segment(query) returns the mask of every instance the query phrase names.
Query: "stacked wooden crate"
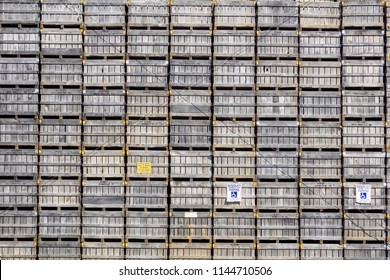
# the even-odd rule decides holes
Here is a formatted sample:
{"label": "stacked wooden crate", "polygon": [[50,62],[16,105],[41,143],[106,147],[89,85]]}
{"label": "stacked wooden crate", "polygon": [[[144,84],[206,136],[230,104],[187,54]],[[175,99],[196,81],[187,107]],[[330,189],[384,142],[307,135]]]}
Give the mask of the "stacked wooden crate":
{"label": "stacked wooden crate", "polygon": [[38,157],[38,106],[39,84],[39,29],[40,9],[38,0],[19,0],[17,1],[2,1],[2,10],[0,14],[0,104],[0,201],[0,253],[2,259],[35,259],[37,255],[36,245],[37,231],[37,193]]}
{"label": "stacked wooden crate", "polygon": [[168,146],[168,131],[169,127],[168,118],[168,77],[169,11],[168,1],[164,0],[145,1],[137,0],[128,3],[127,40],[127,116],[126,120],[127,169],[128,182],[126,186],[126,259],[168,259],[168,253],[168,173],[168,163],[169,159]]}
{"label": "stacked wooden crate", "polygon": [[345,259],[386,259],[386,253],[386,191],[385,162],[385,130],[384,99],[385,95],[384,72],[385,61],[384,50],[385,33],[384,18],[384,1],[378,1],[352,0],[344,2],[342,7],[343,37],[343,127],[344,171],[344,221]]}
{"label": "stacked wooden crate", "polygon": [[341,177],[341,40],[341,16],[340,1],[329,0],[312,3],[308,1],[301,1],[300,10],[299,53],[300,58],[299,65],[300,76],[299,80],[300,94],[299,101],[300,113],[300,197],[299,201],[300,221],[301,259],[343,259],[342,243],[343,235]]}
{"label": "stacked wooden crate", "polygon": [[169,123],[170,133],[171,174],[170,187],[170,259],[211,259],[212,225],[212,200],[211,161],[212,130],[211,121],[211,77],[212,7],[212,1],[208,0],[195,1],[181,0],[172,0],[170,8],[170,33],[171,37],[169,86],[170,90],[170,119]]}
{"label": "stacked wooden crate", "polygon": [[298,60],[299,56],[298,37],[299,1],[257,1],[257,8],[257,130],[257,207],[258,211],[257,224],[258,259],[299,259],[298,206],[298,85]]}
{"label": "stacked wooden crate", "polygon": [[39,122],[40,126],[39,155],[39,259],[79,259],[81,255],[80,244],[81,230],[81,204],[80,197],[81,175],[81,153],[82,87],[82,39],[83,7],[80,1],[74,0],[66,4],[58,0],[50,0],[41,3],[41,102]]}
{"label": "stacked wooden crate", "polygon": [[83,160],[82,171],[83,175],[82,188],[82,259],[124,259],[125,231],[124,186],[126,182],[125,161],[126,142],[125,123],[125,60],[126,46],[125,42],[126,18],[126,2],[122,0],[99,1],[89,0],[84,2],[84,40],[83,65],[84,69],[83,92],[83,142],[82,154]]}
{"label": "stacked wooden crate", "polygon": [[213,148],[214,162],[213,169],[214,191],[214,229],[213,233],[214,243],[214,259],[255,259],[256,205],[256,168],[255,117],[255,61],[256,9],[254,1],[241,1],[219,0],[215,2],[214,15],[213,50],[213,99],[214,103],[213,134]]}

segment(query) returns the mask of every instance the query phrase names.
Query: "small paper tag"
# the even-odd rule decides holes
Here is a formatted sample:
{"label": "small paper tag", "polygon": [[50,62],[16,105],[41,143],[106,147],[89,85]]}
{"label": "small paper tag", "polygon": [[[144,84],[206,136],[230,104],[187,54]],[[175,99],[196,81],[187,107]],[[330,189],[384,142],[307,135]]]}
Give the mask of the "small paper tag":
{"label": "small paper tag", "polygon": [[363,204],[371,204],[371,185],[357,184],[356,187],[356,203]]}
{"label": "small paper tag", "polygon": [[137,167],[136,165],[137,170],[137,174],[151,174],[151,162],[137,162]]}
{"label": "small paper tag", "polygon": [[197,218],[197,212],[185,212],[184,214],[186,218]]}
{"label": "small paper tag", "polygon": [[241,202],[241,196],[242,184],[231,184],[231,183],[227,185],[227,202]]}

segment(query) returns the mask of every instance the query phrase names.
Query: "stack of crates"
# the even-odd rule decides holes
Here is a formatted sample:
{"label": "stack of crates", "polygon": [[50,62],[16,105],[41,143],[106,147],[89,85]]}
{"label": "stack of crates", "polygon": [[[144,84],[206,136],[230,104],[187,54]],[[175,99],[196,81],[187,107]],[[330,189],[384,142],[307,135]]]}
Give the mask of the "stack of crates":
{"label": "stack of crates", "polygon": [[299,259],[298,205],[298,68],[299,49],[298,45],[299,1],[257,1],[257,142],[257,207],[258,211],[257,224],[258,259]]}
{"label": "stack of crates", "polygon": [[58,0],[49,0],[41,3],[41,101],[39,122],[40,126],[39,155],[39,259],[80,259],[81,255],[80,247],[81,205],[80,197],[81,175],[81,153],[82,87],[82,37],[83,7],[79,0],[73,0],[66,4]]}
{"label": "stack of crates", "polygon": [[340,1],[301,1],[300,8],[299,55],[299,68],[300,76],[299,81],[300,149],[300,220],[301,259],[342,259],[342,227],[341,156],[341,27]]}
{"label": "stack of crates", "polygon": [[126,25],[126,4],[124,0],[106,1],[86,0],[84,4],[84,27],[83,31],[84,39],[83,63],[84,69],[83,94],[83,145],[82,150],[83,160],[82,171],[83,175],[82,188],[82,259],[124,259],[125,229],[124,205],[126,176],[125,151],[126,147],[125,118],[125,67],[126,39],[125,35]]}
{"label": "stack of crates", "polygon": [[344,223],[345,259],[386,259],[386,253],[386,193],[385,162],[385,130],[384,99],[385,95],[384,72],[385,65],[384,48],[385,36],[384,1],[349,0],[344,2],[342,7],[343,37],[343,129],[344,171]]}
{"label": "stack of crates", "polygon": [[170,190],[170,259],[211,259],[212,241],[212,197],[211,164],[212,130],[211,119],[211,82],[212,50],[211,46],[212,38],[212,15],[213,3],[209,0],[194,1],[182,0],[172,0],[170,8],[170,33],[171,39],[169,88],[170,92],[170,118],[169,122],[170,134],[171,171]]}
{"label": "stack of crates", "polygon": [[0,46],[0,123],[0,220],[0,253],[2,259],[36,259],[37,255],[36,245],[37,231],[37,204],[38,146],[38,123],[39,69],[39,31],[40,9],[39,0],[24,0],[10,1],[6,0],[1,3],[0,26],[1,39]]}
{"label": "stack of crates", "polygon": [[213,134],[213,144],[214,166],[213,170],[214,190],[214,229],[213,233],[214,243],[214,259],[255,259],[256,213],[256,171],[255,114],[256,99],[255,92],[255,63],[256,9],[254,1],[217,0],[214,8],[213,57],[213,99],[214,103]]}
{"label": "stack of crates", "polygon": [[137,0],[128,3],[127,39],[127,115],[126,120],[127,170],[128,182],[126,186],[126,197],[125,201],[126,215],[126,259],[168,259],[168,240],[168,164],[169,160],[168,145],[168,133],[169,129],[168,116],[169,99],[167,74],[168,70],[169,20],[169,8],[167,0],[155,0],[151,1]]}

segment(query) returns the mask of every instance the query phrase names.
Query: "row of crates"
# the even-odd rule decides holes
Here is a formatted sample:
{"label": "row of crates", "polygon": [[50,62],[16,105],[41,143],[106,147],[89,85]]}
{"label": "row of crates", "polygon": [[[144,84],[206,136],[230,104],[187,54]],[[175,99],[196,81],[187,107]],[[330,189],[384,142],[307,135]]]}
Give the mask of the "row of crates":
{"label": "row of crates", "polygon": [[[239,88],[270,87],[281,87],[294,88],[299,86],[303,88],[338,88],[342,86],[346,88],[364,87],[369,88],[384,88],[384,61],[358,60],[348,60],[341,62],[283,61],[264,60],[255,65],[255,61],[214,61],[213,86],[217,88],[235,87]],[[211,88],[211,62],[200,60],[170,60],[170,74],[168,79],[169,61],[127,60],[126,65],[123,60],[85,60],[83,72],[81,61],[65,59],[61,61],[53,60],[52,63],[44,59],[40,62],[42,67],[41,80],[42,85],[81,85],[83,79],[84,87],[110,86],[127,87],[159,87],[166,88],[169,84],[173,87],[193,86]],[[29,59],[1,58],[0,63],[0,68],[2,72],[0,82],[4,85],[38,85],[39,81],[38,68],[40,64],[38,58]],[[255,76],[255,66],[258,72]]]}
{"label": "row of crates", "polygon": [[[38,167],[40,167],[39,176],[80,176],[83,165],[83,177],[96,177],[100,178],[111,177],[125,178],[126,174],[130,177],[166,178],[170,176],[176,178],[187,178],[191,177],[206,178],[234,178],[246,178],[254,180],[256,177],[272,179],[281,178],[298,180],[298,168],[300,168],[300,178],[349,179],[373,179],[384,180],[386,167],[385,161],[387,157],[385,152],[349,151],[344,152],[338,151],[305,150],[299,151],[251,151],[217,150],[212,153],[210,150],[191,150],[151,151],[127,150],[117,147],[103,150],[94,148],[87,149],[57,150],[48,149],[38,150],[29,148],[27,149],[0,149],[0,171],[3,176],[38,176]],[[139,163],[148,163],[145,171]],[[40,158],[38,165],[38,153]],[[127,157],[127,164],[124,162]]]}
{"label": "row of crates", "polygon": [[[261,58],[313,58],[340,59],[341,57],[356,58],[366,57],[384,59],[383,51],[385,38],[384,31],[366,30],[348,30],[333,32],[323,31],[319,32],[307,31],[300,32],[272,30],[257,34],[257,47],[255,43],[255,31],[215,30],[212,35],[209,31],[199,30],[174,30],[170,33],[166,30],[127,30],[127,42],[123,31],[107,30],[87,30],[83,33],[78,29],[64,29],[48,28],[42,29],[40,41],[38,28],[2,28],[3,42],[1,49],[4,54],[11,54],[15,53],[35,55],[39,54],[39,46],[41,42],[41,55],[65,55],[80,56],[84,45],[83,56],[124,56],[124,54],[131,56],[164,57],[170,56],[210,57],[212,48],[211,40],[213,37],[214,57],[239,57],[255,56],[255,46],[257,55]],[[172,50],[168,53],[169,44]]]}
{"label": "row of crates", "polygon": [[194,243],[190,244],[186,243],[172,243],[168,245],[165,243],[148,243],[132,242],[124,245],[119,242],[115,243],[93,242],[84,242],[82,248],[79,242],[42,242],[36,245],[32,242],[0,242],[0,248],[2,255],[2,259],[44,259],[51,260],[66,259],[70,260],[75,259],[91,259],[95,260],[108,259],[143,259],[147,260],[154,259],[183,259],[192,260],[196,259],[203,260],[217,259],[224,260],[229,259],[234,260],[238,259],[291,260],[295,260],[302,259],[307,260],[320,259],[373,260],[386,260],[386,245],[380,244],[347,244],[343,245],[335,244],[310,244],[282,243],[266,243],[252,244],[242,243],[230,244],[222,243],[210,244]]}
{"label": "row of crates", "polygon": [[[33,116],[38,114],[38,98],[40,94],[41,114],[45,116],[52,116],[71,115],[81,117],[83,113],[82,108],[84,104],[84,114],[88,116],[120,116],[125,117],[125,108],[129,117],[137,117],[142,116],[161,118],[168,118],[168,108],[172,116],[211,116],[211,96],[209,90],[191,90],[184,92],[173,90],[169,101],[168,91],[139,90],[131,90],[127,92],[127,104],[124,90],[104,90],[48,89],[4,88],[0,88],[0,96],[1,100],[0,109],[2,115],[26,115]],[[299,116],[303,118],[326,119],[339,119],[343,117],[384,119],[385,113],[385,90],[363,90],[323,91],[297,91],[271,90],[247,91],[214,90],[213,94],[214,98],[214,117],[219,118],[275,118],[288,118],[297,120]],[[58,125],[70,125],[71,120],[59,121]],[[54,120],[43,119],[42,124],[54,124]],[[341,114],[341,102],[343,102],[343,114]]]}
{"label": "row of crates", "polygon": [[[165,57],[169,54],[173,56],[193,56],[210,57],[212,48],[215,57],[229,57],[254,56],[256,52],[259,58],[312,58],[341,59],[341,57],[356,58],[366,57],[384,59],[385,35],[384,31],[366,30],[320,31],[301,31],[303,32],[273,30],[257,33],[253,31],[233,30],[217,30],[213,32],[201,30],[149,30],[128,30],[126,36],[122,30],[86,30],[82,32],[78,29],[44,28],[41,32],[42,39],[39,38],[40,29],[36,28],[2,28],[3,42],[1,49],[4,54],[11,54],[15,53],[37,55],[40,50],[39,46],[41,42],[41,55],[65,55],[80,56],[84,45],[84,56],[122,56],[126,54],[130,56]],[[172,48],[168,54],[169,44]],[[214,41],[212,46],[211,41],[212,37]]]}
{"label": "row of crates", "polygon": [[285,241],[321,241],[325,242],[338,241],[369,241],[386,242],[386,222],[387,214],[379,213],[345,213],[343,218],[343,213],[324,212],[281,213],[221,212],[215,212],[195,210],[190,212],[184,211],[174,211],[169,213],[165,211],[154,211],[150,212],[142,211],[92,211],[86,208],[81,211],[75,210],[60,211],[54,210],[26,211],[5,211],[1,216],[0,238],[34,238],[38,235],[40,240],[47,238],[62,238],[110,240],[161,240],[174,242],[197,240],[218,241],[256,241],[278,240]]}
{"label": "row of crates", "polygon": [[164,26],[168,25],[170,15],[172,25],[183,25],[210,26],[214,15],[216,26],[251,27],[256,27],[256,15],[258,19],[258,26],[267,27],[278,25],[285,27],[298,27],[298,17],[301,17],[300,26],[309,28],[326,26],[334,28],[339,28],[343,17],[343,27],[372,27],[383,28],[384,22],[384,16],[383,9],[384,1],[377,0],[373,3],[368,1],[349,1],[341,5],[341,1],[318,2],[313,4],[308,1],[288,1],[284,3],[276,3],[272,1],[247,1],[239,2],[231,0],[219,0],[214,3],[208,0],[195,4],[190,1],[174,0],[170,2],[163,0],[146,1],[142,0],[131,1],[128,5],[128,10],[126,14],[126,1],[107,1],[103,3],[91,0],[82,3],[78,0],[72,1],[66,5],[58,1],[44,1],[39,8],[39,0],[29,1],[6,2],[4,10],[3,19],[9,22],[22,22],[35,23],[39,21],[39,14],[42,13],[42,21],[48,24],[57,24],[61,23],[74,24],[81,24],[83,14],[85,23],[91,25],[120,26],[125,24],[125,17],[128,16],[128,22],[133,25],[141,25]]}
{"label": "row of crates", "polygon": [[[385,211],[390,196],[386,194],[387,188],[386,183],[377,181],[369,182],[363,182],[359,180],[346,181],[342,183],[335,181],[329,181],[317,182],[312,180],[299,182],[289,181],[269,181],[261,179],[257,182],[236,182],[241,190],[241,200],[236,202],[227,201],[228,188],[232,181],[220,181],[212,182],[208,180],[187,181],[172,179],[169,184],[167,180],[146,180],[134,178],[128,181],[113,179],[99,180],[95,178],[80,180],[70,177],[61,178],[42,178],[38,182],[31,179],[17,180],[1,179],[0,184],[0,199],[3,207],[36,207],[39,196],[39,206],[45,209],[79,209],[81,204],[89,208],[138,208],[159,209],[168,207],[168,202],[172,209],[182,209],[186,208],[197,209],[224,209],[228,210],[241,209],[247,210],[256,208],[260,211],[275,210],[316,210],[320,209],[331,210],[336,210],[342,207],[347,211],[361,210]],[[363,204],[356,200],[359,187],[369,188],[371,192],[370,203]],[[168,189],[170,201],[168,201]],[[297,194],[300,188],[300,195]],[[390,210],[389,205],[386,210]]]}

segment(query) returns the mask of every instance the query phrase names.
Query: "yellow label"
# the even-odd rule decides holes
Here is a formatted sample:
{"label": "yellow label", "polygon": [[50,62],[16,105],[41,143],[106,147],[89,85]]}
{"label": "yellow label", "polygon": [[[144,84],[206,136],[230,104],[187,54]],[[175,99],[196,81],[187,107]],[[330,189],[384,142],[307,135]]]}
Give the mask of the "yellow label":
{"label": "yellow label", "polygon": [[152,167],[151,166],[151,162],[137,162],[137,174],[151,174]]}

